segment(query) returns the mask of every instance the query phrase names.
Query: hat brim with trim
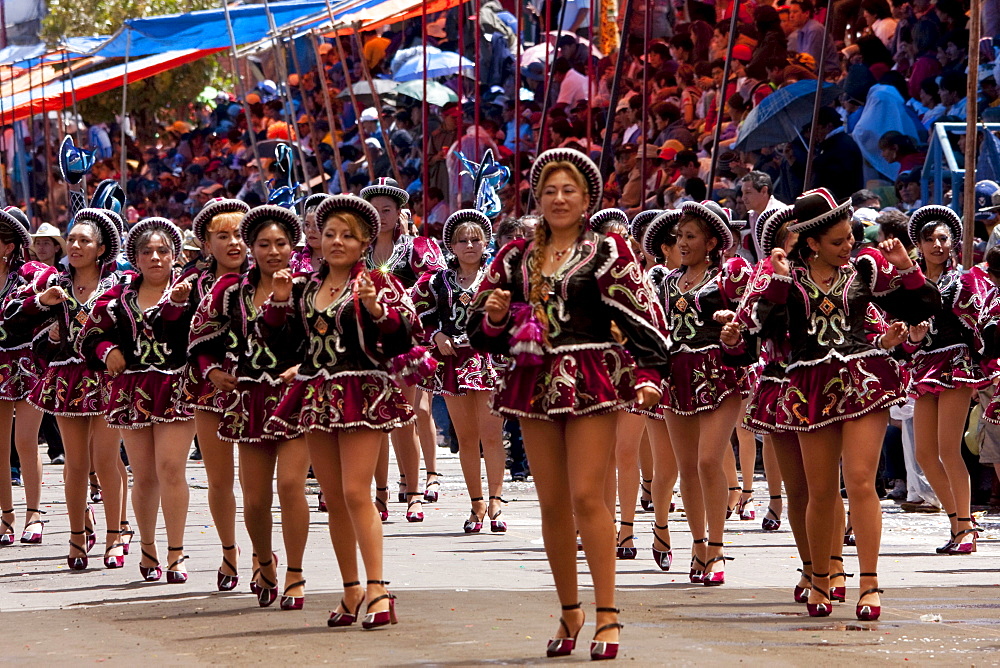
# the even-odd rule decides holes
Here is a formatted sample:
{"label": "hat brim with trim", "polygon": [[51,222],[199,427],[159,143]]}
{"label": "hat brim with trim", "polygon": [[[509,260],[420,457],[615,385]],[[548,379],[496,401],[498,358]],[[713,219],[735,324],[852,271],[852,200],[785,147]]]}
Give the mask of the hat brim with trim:
{"label": "hat brim with trim", "polygon": [[[789,230],[800,233],[806,232],[826,225],[846,217],[850,217],[852,210],[851,200],[849,198],[842,203],[822,213],[803,220],[803,216],[799,213],[795,214],[800,221],[790,227]],[[804,198],[808,197],[812,193],[805,193],[797,199],[793,207],[799,208],[798,205]]]}
{"label": "hat brim with trim", "polygon": [[74,225],[83,222],[87,222],[95,225],[100,229],[105,250],[98,258],[98,263],[102,265],[118,257],[121,247],[121,237],[117,226],[106,210],[91,208],[80,209],[74,219]]}
{"label": "hat brim with trim", "polygon": [[124,249],[126,258],[131,265],[138,270],[137,258],[139,250],[135,247],[141,235],[146,232],[152,230],[163,233],[169,236],[173,247],[173,253],[175,257],[183,251],[183,236],[179,228],[169,220],[161,217],[150,217],[137,222],[129,231],[124,242]]}
{"label": "hat brim with trim", "polygon": [[908,234],[913,244],[919,247],[920,241],[920,231],[927,224],[935,221],[946,225],[951,232],[953,244],[957,246],[961,243],[963,230],[962,221],[958,214],[949,207],[938,205],[925,205],[913,212],[908,223]]}
{"label": "hat brim with trim", "polygon": [[329,216],[336,212],[345,210],[357,214],[369,228],[370,237],[373,241],[379,234],[381,223],[379,213],[371,203],[361,197],[353,195],[331,195],[321,203],[317,209],[316,218],[317,225],[321,231],[325,222]]}
{"label": "hat brim with trim", "polygon": [[[795,220],[794,206],[787,205],[765,212],[767,216],[760,228],[760,237],[758,241],[760,245],[763,257],[769,257],[776,245],[776,241],[777,235],[783,226]],[[763,214],[760,218],[764,218]]]}
{"label": "hat brim with trim", "polygon": [[276,223],[286,230],[291,246],[297,246],[302,237],[302,227],[300,219],[293,211],[283,207],[266,204],[252,208],[244,217],[240,225],[241,236],[248,245],[252,243],[261,227],[269,223]]}
{"label": "hat brim with trim", "polygon": [[65,251],[66,245],[65,241],[59,229],[50,223],[43,223],[34,233],[30,234],[33,246],[36,239],[43,238],[48,238],[52,239]]}
{"label": "hat brim with trim", "polygon": [[704,221],[710,227],[720,243],[719,251],[725,252],[732,248],[735,242],[733,233],[727,221],[723,216],[725,215],[721,208],[715,205],[716,211],[708,205],[699,202],[689,201],[683,203],[681,207],[682,214],[690,214]]}
{"label": "hat brim with trim", "polygon": [[638,213],[633,218],[628,227],[631,236],[639,241],[643,238],[645,231],[649,224],[664,212],[664,210],[658,209],[650,209]]}
{"label": "hat brim with trim", "polygon": [[623,210],[615,208],[607,208],[596,212],[590,217],[589,222],[590,229],[595,232],[600,232],[608,223],[619,223],[627,227],[629,224],[627,215]]}
{"label": "hat brim with trim", "polygon": [[406,205],[409,200],[409,195],[406,190],[395,186],[377,184],[364,187],[360,191],[360,197],[369,202],[375,197],[382,196],[388,197],[396,201],[400,208]]}
{"label": "hat brim with trim", "polygon": [[241,200],[220,198],[209,201],[196,215],[192,223],[192,230],[200,243],[204,246],[207,236],[207,228],[215,216],[226,213],[239,213],[246,215],[250,210],[250,206]]}
{"label": "hat brim with trim", "polygon": [[31,245],[31,237],[28,231],[18,219],[5,210],[0,210],[0,225],[9,229],[15,236],[22,249]]}
{"label": "hat brim with trim", "polygon": [[647,227],[641,241],[643,251],[647,254],[658,259],[662,260],[663,256],[661,248],[663,240],[671,228],[675,226],[682,216],[682,211],[678,209],[668,209],[663,212],[653,219]]}
{"label": "hat brim with trim", "polygon": [[553,148],[545,151],[538,156],[532,165],[530,175],[530,182],[533,193],[537,191],[543,168],[551,162],[567,162],[575,166],[583,176],[587,184],[589,199],[588,213],[596,211],[602,200],[603,184],[599,168],[589,157],[577,150],[565,148]]}
{"label": "hat brim with trim", "polygon": [[450,253],[454,253],[451,242],[455,231],[462,223],[473,223],[479,226],[483,230],[487,245],[492,238],[493,231],[491,222],[487,216],[482,212],[476,209],[461,209],[451,214],[446,220],[443,226],[442,235],[442,240],[446,250]]}
{"label": "hat brim with trim", "polygon": [[317,193],[304,198],[302,206],[302,213],[303,217],[310,209],[316,209],[324,199],[330,196],[326,193]]}

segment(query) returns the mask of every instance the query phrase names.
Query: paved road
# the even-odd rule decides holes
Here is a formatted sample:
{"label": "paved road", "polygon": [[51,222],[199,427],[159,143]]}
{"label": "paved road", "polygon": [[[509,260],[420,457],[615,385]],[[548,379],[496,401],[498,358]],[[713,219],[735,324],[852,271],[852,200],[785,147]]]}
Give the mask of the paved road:
{"label": "paved road", "polygon": [[[190,464],[191,508],[186,541],[191,579],[184,586],[139,582],[136,555],[128,556],[124,570],[105,570],[96,547],[87,572],[69,572],[65,560],[68,529],[64,512],[61,467],[46,465],[43,504],[49,520],[43,546],[14,546],[0,549],[0,607],[3,623],[2,662],[54,665],[105,662],[115,665],[179,665],[269,663],[334,663],[470,665],[544,663],[544,643],[557,627],[558,609],[539,536],[540,519],[532,484],[506,485],[508,534],[463,535],[461,526],[468,513],[468,495],[463,491],[457,457],[439,449],[445,479],[439,504],[425,506],[427,521],[409,525],[403,518],[404,506],[393,502],[386,533],[386,574],[399,598],[399,625],[371,632],[326,627],[325,620],[340,598],[340,582],[322,513],[313,514],[305,565],[308,590],[304,612],[259,609],[246,588],[249,561],[241,563],[242,582],[235,593],[214,592],[220,554],[207,507],[204,467]],[[676,564],[670,573],[658,572],[649,555],[651,514],[638,513],[636,525],[640,555],[636,561],[619,561],[619,603],[624,624],[620,659],[641,664],[720,666],[740,662],[770,665],[842,665],[851,661],[900,665],[1000,665],[1000,517],[986,515],[979,553],[966,557],[934,555],[946,528],[944,515],[906,515],[886,501],[881,584],[885,589],[882,621],[858,623],[853,614],[857,580],[850,582],[849,604],[837,606],[832,617],[814,621],[790,598],[798,563],[789,530],[765,534],[757,522],[729,521],[727,584],[717,589],[688,584],[685,575],[690,538],[681,512],[670,516]],[[588,623],[580,641],[592,634],[593,599],[584,592]],[[847,571],[858,571],[853,548],[847,548]],[[15,489],[19,523],[23,517],[23,497]],[[757,498],[767,499],[763,480],[756,480]],[[247,554],[251,543],[241,529],[240,543]],[[586,643],[583,647],[571,661],[587,660]],[[927,614],[941,615],[942,622],[920,621]]]}

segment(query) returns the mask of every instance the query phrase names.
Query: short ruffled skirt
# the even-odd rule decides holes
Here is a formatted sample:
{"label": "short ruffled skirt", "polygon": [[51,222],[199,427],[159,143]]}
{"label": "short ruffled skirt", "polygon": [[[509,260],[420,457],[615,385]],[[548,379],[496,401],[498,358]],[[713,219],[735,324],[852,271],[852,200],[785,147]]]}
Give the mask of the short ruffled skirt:
{"label": "short ruffled skirt", "polygon": [[491,391],[496,387],[497,373],[490,355],[481,353],[469,347],[458,347],[454,356],[443,355],[437,350],[432,351],[431,355],[439,363],[433,377],[419,386],[423,390],[437,394],[452,396],[462,396],[471,391]]}
{"label": "short ruffled skirt", "polygon": [[179,401],[181,394],[181,374],[170,374],[155,370],[146,370],[130,373],[124,373],[111,379],[110,384],[110,395],[106,419],[112,427],[127,429],[139,429],[165,423],[190,420],[193,414],[190,408]]}
{"label": "short ruffled skirt", "polygon": [[727,366],[722,363],[722,351],[716,347],[704,351],[690,352],[685,351],[672,353],[666,378],[662,403],[664,408],[678,415],[690,416],[705,411],[717,410],[726,399],[732,396],[749,397],[749,375],[745,370]]}
{"label": "short ruffled skirt", "polygon": [[34,358],[31,347],[27,346],[16,350],[0,350],[0,401],[19,401],[27,398],[39,380],[39,370]]}
{"label": "short ruffled skirt", "polygon": [[910,378],[908,389],[910,395],[916,397],[926,394],[935,394],[961,386],[975,388],[982,387],[990,382],[983,372],[979,364],[973,361],[968,346],[963,343],[941,349],[916,352],[907,366]]}
{"label": "short ruffled skirt", "polygon": [[218,432],[219,438],[226,441],[246,443],[256,443],[267,441],[289,440],[301,435],[300,430],[282,431],[277,423],[273,424],[273,432],[266,431],[266,425],[271,416],[275,415],[279,405],[286,394],[290,386],[283,383],[273,385],[265,381],[240,381],[234,393],[229,393],[233,402],[221,416]]}
{"label": "short ruffled skirt", "polygon": [[891,406],[905,403],[905,385],[898,364],[886,354],[874,350],[870,353],[844,358],[833,354],[819,363],[791,365],[788,370],[788,382],[780,399],[777,419],[779,428],[794,431],[814,431],[837,422],[856,419],[870,412],[887,409]]}
{"label": "short ruffled skirt", "polygon": [[494,412],[505,417],[550,420],[563,416],[595,415],[618,410],[632,405],[636,396],[636,376],[631,356],[620,345],[613,344],[600,348],[566,349],[546,353],[541,364],[536,366],[522,366],[513,361],[499,381],[492,402]]}
{"label": "short ruffled skirt", "polygon": [[745,429],[755,434],[768,435],[787,430],[777,425],[777,409],[785,388],[786,381],[763,375],[758,380],[745,413],[742,425]]}
{"label": "short ruffled skirt", "polygon": [[201,410],[219,414],[224,413],[234,400],[230,392],[220,390],[210,381],[206,378],[202,378],[199,372],[189,366],[185,369],[181,382],[181,402],[194,410]]}
{"label": "short ruffled skirt", "polygon": [[27,397],[30,403],[43,412],[57,416],[76,417],[103,415],[107,412],[109,397],[109,384],[107,376],[104,372],[90,369],[81,360],[58,365],[50,365]]}
{"label": "short ruffled skirt", "polygon": [[327,432],[364,428],[382,431],[389,431],[412,422],[415,418],[412,406],[407,402],[399,386],[388,373],[376,370],[334,373],[328,376],[324,372],[311,377],[298,376],[290,386],[272,415],[265,424],[265,432],[281,439],[283,434],[303,433],[318,429]]}

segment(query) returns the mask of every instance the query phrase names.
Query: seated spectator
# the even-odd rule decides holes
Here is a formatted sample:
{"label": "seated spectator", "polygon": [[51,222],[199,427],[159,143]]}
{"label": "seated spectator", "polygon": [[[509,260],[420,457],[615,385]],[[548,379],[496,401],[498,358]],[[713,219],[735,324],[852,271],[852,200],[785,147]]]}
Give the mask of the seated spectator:
{"label": "seated spectator", "polygon": [[895,189],[898,200],[896,207],[901,211],[905,213],[911,213],[923,205],[922,194],[920,180],[920,173],[913,171],[901,172],[898,176],[895,183]]}
{"label": "seated spectator", "polygon": [[967,87],[967,78],[964,72],[949,72],[941,76],[939,86],[941,102],[946,108],[944,116],[951,117],[962,121],[966,120],[967,113],[966,109],[967,101],[966,97]]}
{"label": "seated spectator", "polygon": [[897,131],[889,131],[882,135],[879,141],[879,149],[883,158],[890,164],[898,163],[900,172],[918,170],[923,164],[927,155],[918,151],[912,138]]}

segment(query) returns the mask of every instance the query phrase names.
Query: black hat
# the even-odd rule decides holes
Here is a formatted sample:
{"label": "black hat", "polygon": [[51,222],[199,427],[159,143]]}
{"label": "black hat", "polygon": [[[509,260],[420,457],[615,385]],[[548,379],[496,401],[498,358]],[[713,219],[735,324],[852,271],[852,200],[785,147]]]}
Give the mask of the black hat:
{"label": "black hat", "polygon": [[908,235],[915,246],[919,246],[921,229],[929,223],[936,222],[946,225],[949,229],[953,240],[953,244],[957,245],[961,243],[963,229],[961,219],[955,211],[948,207],[940,205],[925,205],[914,211],[908,222]]}
{"label": "black hat", "polygon": [[442,237],[443,244],[448,252],[454,253],[451,242],[455,229],[463,223],[471,222],[480,226],[483,230],[487,244],[492,238],[493,231],[491,222],[487,216],[482,212],[476,209],[461,209],[451,214],[446,220],[443,226]]}
{"label": "black hat", "polygon": [[590,217],[589,224],[592,231],[599,232],[609,223],[619,223],[627,227],[628,225],[628,219],[627,215],[623,210],[616,208],[607,208],[596,212]]}
{"label": "black hat", "polygon": [[74,224],[82,222],[88,222],[97,226],[101,233],[102,243],[105,247],[105,252],[98,257],[98,263],[102,265],[117,257],[121,249],[121,237],[117,226],[106,210],[93,208],[84,208],[77,212],[74,218]]}
{"label": "black hat", "polygon": [[719,251],[726,252],[735,244],[733,233],[730,227],[730,215],[727,210],[715,202],[708,200],[701,202],[688,201],[683,203],[681,207],[682,213],[692,215],[700,219],[710,226],[720,243]]}
{"label": "black hat", "polygon": [[682,215],[682,211],[678,209],[669,209],[664,211],[654,218],[646,228],[641,241],[644,252],[651,256],[662,260],[662,253],[661,246],[663,240],[680,219]]}
{"label": "black hat", "polygon": [[99,183],[91,200],[90,204],[90,208],[106,209],[114,212],[120,215],[124,210],[126,202],[126,196],[125,192],[118,181],[111,179],[105,179]]}
{"label": "black hat", "polygon": [[196,215],[192,223],[192,230],[200,243],[204,246],[207,237],[208,227],[215,216],[226,213],[240,213],[244,215],[250,211],[250,206],[241,200],[221,198],[213,198]]}
{"label": "black hat", "polygon": [[58,158],[61,175],[66,182],[73,185],[80,183],[85,175],[92,169],[95,160],[94,152],[81,149],[75,146],[71,135],[66,135],[60,144]]}
{"label": "black hat", "polygon": [[630,224],[629,229],[631,236],[641,242],[645,231],[649,224],[665,211],[658,209],[649,209],[638,213],[634,216]]}
{"label": "black hat", "polygon": [[789,231],[803,232],[820,227],[833,222],[841,218],[849,217],[852,211],[850,198],[838,205],[832,193],[824,188],[818,188],[804,193],[795,200],[794,207],[794,217],[798,222],[790,227]]}
{"label": "black hat", "polygon": [[26,227],[21,222],[17,217],[7,210],[0,210],[0,227],[5,227],[16,236],[21,248],[26,248],[31,245],[31,238]]}
{"label": "black hat", "polygon": [[278,223],[286,232],[292,247],[297,246],[302,236],[302,227],[299,217],[292,211],[284,207],[268,204],[252,208],[244,217],[240,224],[240,230],[241,236],[248,245],[253,242],[261,227],[269,223]]}
{"label": "black hat", "polygon": [[764,257],[770,256],[771,252],[775,248],[777,235],[783,226],[794,221],[794,207],[790,205],[783,205],[765,211],[757,221],[759,233],[758,242]]}
{"label": "black hat", "polygon": [[149,230],[154,230],[165,233],[170,237],[175,255],[181,253],[183,248],[183,236],[179,228],[168,219],[160,217],[149,217],[135,224],[126,235],[124,246],[126,258],[133,267],[137,268],[137,251],[136,244],[143,233]]}
{"label": "black hat", "polygon": [[381,223],[379,213],[372,204],[365,199],[351,194],[344,195],[330,195],[317,207],[316,218],[317,225],[321,230],[326,219],[335,212],[345,210],[357,214],[368,227],[371,239],[375,239],[379,233]]}
{"label": "black hat", "polygon": [[404,189],[400,188],[398,183],[395,179],[388,177],[381,177],[376,179],[375,184],[362,188],[360,192],[361,197],[370,202],[373,197],[380,196],[386,196],[396,201],[400,207],[405,206],[409,200],[409,193]]}
{"label": "black hat", "polygon": [[543,167],[552,162],[568,162],[572,164],[581,172],[587,184],[589,199],[588,212],[594,212],[601,202],[603,189],[600,171],[597,166],[588,156],[577,150],[566,148],[557,148],[547,150],[540,154],[531,166],[530,183],[533,191],[537,190]]}
{"label": "black hat", "polygon": [[315,193],[302,200],[302,208],[301,212],[304,216],[308,211],[316,209],[325,198],[329,196],[327,193]]}

